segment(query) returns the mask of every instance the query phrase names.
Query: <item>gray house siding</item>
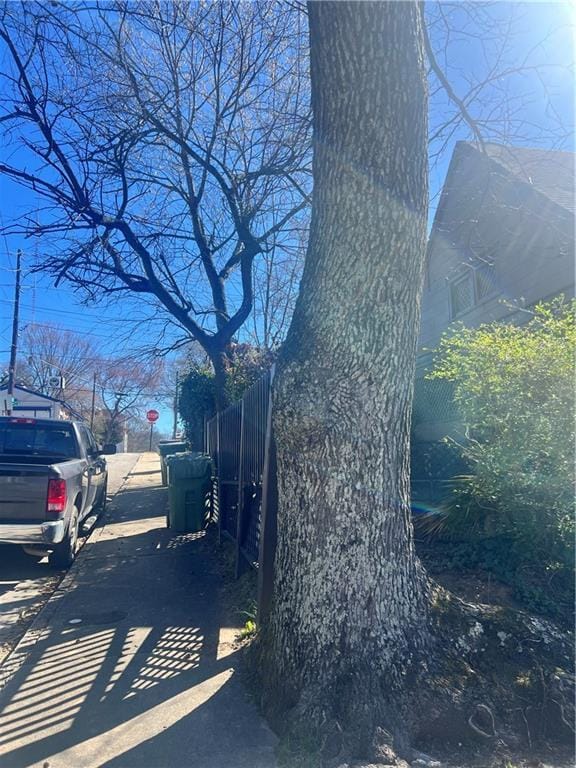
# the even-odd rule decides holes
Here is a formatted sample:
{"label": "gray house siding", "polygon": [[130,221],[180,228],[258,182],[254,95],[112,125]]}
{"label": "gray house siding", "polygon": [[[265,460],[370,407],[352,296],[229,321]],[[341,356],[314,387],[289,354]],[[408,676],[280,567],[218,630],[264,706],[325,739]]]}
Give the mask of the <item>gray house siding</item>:
{"label": "gray house siding", "polygon": [[[574,296],[574,214],[512,176],[495,162],[467,144],[459,144],[456,148],[431,234],[427,257],[427,267],[423,298],[421,329],[419,344],[419,362],[423,361],[426,350],[436,346],[442,334],[456,320],[472,328],[482,323],[510,318],[522,308],[560,293]],[[459,278],[468,277],[472,283],[483,278],[483,269],[493,283],[493,292],[477,297],[467,311],[454,314],[449,289]]]}
{"label": "gray house siding", "polygon": [[[558,295],[574,297],[574,224],[573,195],[568,194],[567,187],[573,183],[573,155],[509,148],[488,145],[486,154],[468,143],[459,143],[455,148],[429,240],[418,351],[413,418],[413,441],[422,445],[415,448],[412,470],[416,482],[423,482],[426,472],[420,457],[435,449],[433,444],[447,435],[464,440],[463,428],[453,404],[449,386],[424,379],[426,371],[431,368],[434,350],[444,332],[458,322],[472,328],[491,321],[523,323],[531,316],[527,308]],[[546,194],[546,183],[550,184],[550,194]]]}

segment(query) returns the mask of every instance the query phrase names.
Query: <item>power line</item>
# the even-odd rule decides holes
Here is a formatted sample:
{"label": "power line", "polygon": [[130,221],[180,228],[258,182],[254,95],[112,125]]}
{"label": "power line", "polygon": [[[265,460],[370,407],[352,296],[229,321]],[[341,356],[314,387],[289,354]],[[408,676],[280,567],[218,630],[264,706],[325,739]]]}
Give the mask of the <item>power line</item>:
{"label": "power line", "polygon": [[[35,309],[43,309],[49,312],[55,312],[60,315],[75,315],[77,318],[79,310],[65,309],[56,309],[53,307],[44,307],[37,305]],[[14,303],[13,299],[0,299],[3,304],[12,304]],[[86,310],[89,312],[97,312],[97,309],[91,309],[88,307],[82,306],[82,309]],[[31,306],[26,305],[25,309],[32,309]],[[33,286],[29,286],[30,288]]]}
{"label": "power line", "polygon": [[93,331],[83,329],[79,330],[66,327],[64,328],[57,326],[52,323],[38,322],[24,324],[25,327],[33,325],[35,327],[43,327],[59,331],[67,331],[81,335],[85,335],[92,336],[103,339],[110,340],[110,334],[100,334]]}
{"label": "power line", "polygon": [[[51,307],[36,305],[35,309],[39,309],[58,314],[72,315],[78,319],[84,319],[87,321],[91,321],[101,318],[101,310],[95,309],[97,308],[92,309],[88,307],[82,307],[82,310],[64,310]],[[130,323],[141,322],[145,319],[143,318],[133,320],[128,318],[106,318],[106,322],[128,322]],[[82,311],[95,312],[100,312],[99,318],[82,318]],[[0,299],[0,303],[13,304],[15,300],[5,299]],[[33,308],[28,305],[21,305],[26,309],[30,310]]]}

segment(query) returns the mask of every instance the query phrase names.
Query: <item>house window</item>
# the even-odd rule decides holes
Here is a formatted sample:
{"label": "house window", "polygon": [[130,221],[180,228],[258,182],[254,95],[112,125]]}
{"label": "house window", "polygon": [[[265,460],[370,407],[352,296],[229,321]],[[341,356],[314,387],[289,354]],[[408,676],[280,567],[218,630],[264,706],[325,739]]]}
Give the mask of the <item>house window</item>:
{"label": "house window", "polygon": [[465,273],[460,275],[449,283],[450,317],[455,319],[496,292],[496,276],[494,264],[487,263],[475,268],[469,268]]}
{"label": "house window", "polygon": [[470,272],[466,273],[450,283],[450,301],[451,317],[454,318],[465,312],[472,307],[474,302],[473,285]]}
{"label": "house window", "polygon": [[475,270],[476,302],[479,302],[494,293],[496,289],[496,278],[494,264],[484,264]]}

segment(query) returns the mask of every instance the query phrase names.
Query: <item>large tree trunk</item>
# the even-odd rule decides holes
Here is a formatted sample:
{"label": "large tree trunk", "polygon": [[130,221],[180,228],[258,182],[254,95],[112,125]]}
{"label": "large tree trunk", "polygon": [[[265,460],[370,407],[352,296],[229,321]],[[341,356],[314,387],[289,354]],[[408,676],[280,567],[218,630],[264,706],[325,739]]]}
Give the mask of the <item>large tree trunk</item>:
{"label": "large tree trunk", "polygon": [[274,424],[278,454],[279,508],[274,602],[262,641],[266,705],[278,714],[290,708],[297,719],[311,718],[311,724],[331,723],[366,735],[378,725],[400,729],[401,709],[395,704],[417,664],[428,638],[426,580],[414,551],[409,506],[409,428],[427,219],[426,81],[418,8],[416,2],[311,2],[309,8],[314,135],[314,195],[310,239],[298,303],[278,368],[274,396]]}

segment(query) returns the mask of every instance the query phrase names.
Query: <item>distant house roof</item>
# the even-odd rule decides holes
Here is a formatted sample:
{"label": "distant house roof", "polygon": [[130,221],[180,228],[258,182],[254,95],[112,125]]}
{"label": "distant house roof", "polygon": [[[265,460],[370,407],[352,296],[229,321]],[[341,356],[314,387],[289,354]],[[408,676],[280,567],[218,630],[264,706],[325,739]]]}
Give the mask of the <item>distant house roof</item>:
{"label": "distant house roof", "polygon": [[[14,391],[26,392],[28,394],[38,398],[59,404],[69,412],[74,418],[80,418],[79,414],[67,403],[63,400],[56,398],[50,396],[19,384],[14,384]],[[7,392],[7,384],[0,386],[0,393],[3,394]]]}
{"label": "distant house roof", "polygon": [[[34,396],[54,402],[58,403],[67,407],[66,403],[58,399],[31,389],[22,385],[16,384],[14,386],[14,390],[22,391]],[[7,391],[7,386],[6,384],[0,387],[0,392],[4,392]]]}
{"label": "distant house roof", "polygon": [[[575,183],[575,154],[570,152],[546,149],[518,147],[487,143],[484,147],[485,153],[524,183],[531,186],[557,204],[573,213],[576,212]],[[470,145],[480,152],[480,148]]]}

